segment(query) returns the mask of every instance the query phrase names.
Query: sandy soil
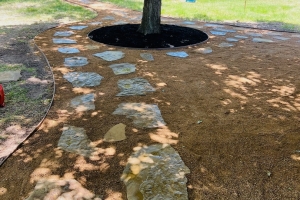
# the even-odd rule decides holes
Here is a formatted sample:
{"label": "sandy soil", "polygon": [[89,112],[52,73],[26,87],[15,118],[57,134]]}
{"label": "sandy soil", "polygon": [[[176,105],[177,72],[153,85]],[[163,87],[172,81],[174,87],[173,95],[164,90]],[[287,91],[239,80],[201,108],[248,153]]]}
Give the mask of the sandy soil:
{"label": "sandy soil", "polygon": [[[24,199],[33,189],[37,180],[51,175],[74,178],[90,191],[101,196],[105,199],[126,199],[126,189],[120,178],[126,162],[134,147],[158,143],[170,143],[176,149],[191,172],[187,177],[189,199],[300,199],[300,193],[300,149],[299,145],[300,137],[300,83],[299,79],[300,45],[298,37],[292,37],[293,33],[283,33],[282,37],[290,37],[289,41],[278,41],[271,43],[253,43],[250,37],[235,43],[235,47],[219,48],[219,44],[225,41],[225,37],[212,35],[207,43],[192,47],[161,50],[141,50],[107,46],[87,39],[87,34],[98,26],[90,26],[69,38],[77,40],[77,44],[72,46],[81,49],[80,56],[86,56],[91,63],[74,71],[96,72],[105,77],[100,86],[93,88],[74,89],[62,76],[72,70],[63,66],[64,57],[69,56],[56,52],[59,46],[52,43],[53,34],[57,31],[68,30],[68,25],[49,30],[37,36],[35,40],[47,57],[53,69],[55,77],[56,91],[53,107],[39,130],[30,137],[1,167],[0,194],[1,199]],[[167,126],[160,129],[138,129],[134,127],[131,120],[121,116],[111,114],[122,102],[137,102],[154,103],[158,105]],[[98,160],[89,159],[57,149],[57,144],[64,124],[85,128],[89,137],[97,147],[103,149]],[[157,91],[146,96],[116,97],[118,91],[117,82],[120,78],[145,77]],[[96,111],[76,112],[68,105],[71,99],[81,94],[91,93],[96,93]],[[127,124],[126,130],[127,140],[115,143],[106,143],[101,139],[110,128],[119,123]],[[99,16],[92,21],[99,21],[107,15],[114,16],[116,20],[125,21],[122,17],[115,14],[117,7],[91,1],[90,6],[99,11]],[[122,76],[115,76],[108,65],[123,62],[136,64],[137,69],[136,73]],[[112,63],[96,58],[92,54],[108,50],[122,50],[126,57]],[[187,51],[189,58],[178,58],[167,56],[166,51]],[[233,33],[227,33],[228,37],[249,32],[267,33],[267,31],[246,29]],[[146,62],[140,58],[140,52],[151,53],[156,61]],[[213,53],[205,55],[195,52],[195,48],[212,47]],[[140,13],[122,9],[134,18]],[[98,49],[88,50],[85,45],[96,45]],[[111,25],[112,21],[104,21],[100,26]],[[209,32],[212,28],[204,27],[202,31]],[[272,36],[265,35],[264,38],[272,39]],[[180,19],[172,23],[182,23]],[[197,25],[205,24],[198,21]],[[227,30],[234,27],[226,26]]]}

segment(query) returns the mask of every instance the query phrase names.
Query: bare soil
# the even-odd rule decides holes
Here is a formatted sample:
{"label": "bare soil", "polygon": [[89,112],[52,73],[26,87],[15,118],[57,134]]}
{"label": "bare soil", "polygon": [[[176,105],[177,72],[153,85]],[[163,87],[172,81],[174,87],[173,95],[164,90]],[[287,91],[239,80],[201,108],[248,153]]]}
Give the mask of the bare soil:
{"label": "bare soil", "polygon": [[[250,38],[237,42],[233,48],[219,48],[218,44],[225,41],[225,37],[210,36],[208,43],[180,49],[190,54],[188,58],[178,58],[167,56],[166,52],[179,50],[170,49],[160,50],[140,50],[109,46],[92,41],[86,35],[96,27],[91,25],[86,29],[77,32],[69,39],[75,39],[78,43],[72,46],[82,50],[78,55],[87,57],[90,63],[86,66],[77,68],[73,71],[96,72],[105,77],[100,86],[93,88],[75,88],[63,78],[63,74],[73,70],[62,65],[66,56],[58,52],[57,48],[65,45],[56,45],[52,43],[53,34],[57,31],[69,30],[67,25],[52,29],[36,36],[35,41],[47,57],[53,69],[57,88],[53,105],[42,126],[0,167],[0,199],[25,199],[33,189],[37,180],[53,175],[75,178],[86,188],[92,192],[101,195],[105,199],[126,199],[126,189],[120,178],[125,165],[134,147],[159,143],[170,143],[176,149],[191,172],[187,177],[189,199],[300,199],[300,145],[300,82],[299,78],[300,48],[299,38],[291,37],[294,33],[283,33],[282,37],[290,37],[290,40],[271,43],[254,43]],[[124,116],[111,115],[119,104],[125,102],[158,104],[167,126],[159,129],[139,129],[133,126],[132,121]],[[85,128],[89,137],[98,148],[102,149],[95,160],[58,150],[57,146],[64,124]],[[122,78],[144,77],[156,88],[156,92],[145,96],[115,97],[118,92],[117,81]],[[124,11],[132,18],[141,14],[139,13],[90,0],[88,5],[97,10],[100,16],[92,21],[100,21],[107,15],[114,16],[116,20],[125,21],[116,11]],[[70,100],[80,94],[96,93],[96,111],[76,112],[69,105]],[[126,140],[114,143],[106,143],[101,139],[110,128],[119,123],[126,124]],[[137,69],[136,73],[116,77],[108,65],[126,62],[136,64]],[[108,50],[122,50],[125,54],[125,58],[114,62],[107,62],[93,56],[94,53],[102,52]],[[266,30],[244,29],[234,33],[228,33],[226,37],[231,37],[249,32],[256,32],[266,34]],[[155,60],[151,62],[143,61],[139,54],[143,52],[151,53]],[[196,48],[211,47],[214,52],[205,55],[195,52]],[[100,26],[111,25],[112,21],[104,21]],[[88,49],[86,45],[94,45],[97,49]],[[212,28],[204,27],[202,31],[209,32]],[[272,39],[272,36],[264,35],[264,38]],[[197,22],[198,26],[205,23]],[[181,23],[181,19],[174,22]],[[230,25],[226,29],[233,29]]]}

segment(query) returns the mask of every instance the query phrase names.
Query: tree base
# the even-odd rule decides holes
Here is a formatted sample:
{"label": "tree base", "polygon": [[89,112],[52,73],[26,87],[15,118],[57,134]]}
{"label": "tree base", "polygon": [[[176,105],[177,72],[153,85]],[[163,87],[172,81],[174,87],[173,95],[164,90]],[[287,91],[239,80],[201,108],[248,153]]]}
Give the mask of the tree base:
{"label": "tree base", "polygon": [[205,33],[199,30],[191,28],[178,26],[174,25],[168,25],[162,24],[160,28],[162,33],[156,34],[145,35],[137,31],[140,24],[126,24],[122,25],[109,26],[96,29],[89,33],[89,38],[95,41],[106,44],[116,46],[136,48],[169,48],[185,46],[196,44],[198,44],[207,40],[208,40],[208,35]]}

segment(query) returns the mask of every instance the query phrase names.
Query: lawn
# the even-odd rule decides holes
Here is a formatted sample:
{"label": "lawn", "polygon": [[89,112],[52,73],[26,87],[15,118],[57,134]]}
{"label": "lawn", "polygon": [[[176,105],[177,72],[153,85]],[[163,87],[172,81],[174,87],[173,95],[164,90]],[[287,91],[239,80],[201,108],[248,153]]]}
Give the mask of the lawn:
{"label": "lawn", "polygon": [[[300,26],[300,0],[288,0],[284,1],[280,0],[231,0],[199,0],[194,3],[188,3],[183,0],[162,0],[162,15],[165,16],[177,17],[191,20],[216,21],[221,22],[228,21],[251,22],[279,22],[284,24],[286,28],[294,28]],[[143,0],[105,0],[105,1],[136,10],[142,10],[143,6]]]}

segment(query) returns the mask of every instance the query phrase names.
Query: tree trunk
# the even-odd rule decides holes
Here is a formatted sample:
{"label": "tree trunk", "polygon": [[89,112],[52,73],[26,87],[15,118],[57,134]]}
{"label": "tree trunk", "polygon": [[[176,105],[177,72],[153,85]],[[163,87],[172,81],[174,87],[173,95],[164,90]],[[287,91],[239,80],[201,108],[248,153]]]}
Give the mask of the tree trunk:
{"label": "tree trunk", "polygon": [[144,0],[143,15],[140,27],[139,26],[138,32],[142,33],[145,35],[152,34],[156,34],[160,33],[160,29],[161,5],[161,0]]}

